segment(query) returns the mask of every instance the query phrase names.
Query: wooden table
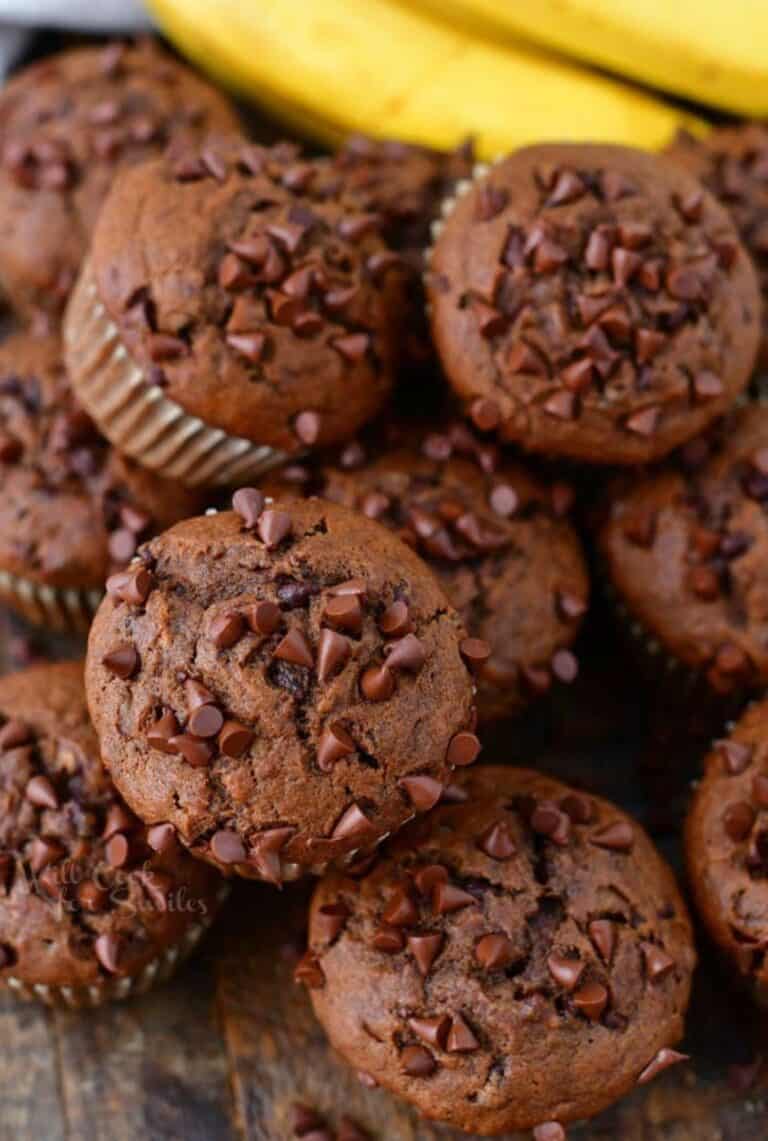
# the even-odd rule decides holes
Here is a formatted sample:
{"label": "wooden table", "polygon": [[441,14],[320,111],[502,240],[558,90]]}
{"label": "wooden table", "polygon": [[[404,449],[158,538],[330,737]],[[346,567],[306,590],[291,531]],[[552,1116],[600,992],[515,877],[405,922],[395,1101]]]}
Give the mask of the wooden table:
{"label": "wooden table", "polygon": [[[425,1124],[383,1091],[366,1089],[332,1053],[313,1017],[305,992],[291,982],[292,969],[302,947],[307,888],[295,887],[279,892],[266,886],[237,883],[222,917],[199,952],[170,984],[139,999],[89,1012],[54,1011],[0,997],[0,1141],[226,1141],[241,1138],[275,1141],[291,1138],[292,1104],[304,1101],[324,1112],[332,1125],[346,1112],[382,1141],[456,1141],[465,1135]],[[563,700],[548,704],[520,723],[495,732],[487,744],[488,759],[542,763],[549,769],[621,800],[648,821],[673,857],[688,763],[678,744],[642,734],[649,712],[637,696],[644,692],[603,631],[592,624],[585,641],[604,646],[602,657]],[[587,1126],[569,1132],[584,1141],[764,1141],[768,1136],[768,1068],[751,1074],[748,1064],[761,1054],[759,1017],[743,997],[729,991],[723,974],[704,951],[685,1046],[694,1060],[669,1072]],[[5,670],[19,664],[30,649],[0,616],[0,664]],[[78,645],[61,642],[46,645],[51,657],[77,653]],[[592,715],[598,699],[608,718]]]}

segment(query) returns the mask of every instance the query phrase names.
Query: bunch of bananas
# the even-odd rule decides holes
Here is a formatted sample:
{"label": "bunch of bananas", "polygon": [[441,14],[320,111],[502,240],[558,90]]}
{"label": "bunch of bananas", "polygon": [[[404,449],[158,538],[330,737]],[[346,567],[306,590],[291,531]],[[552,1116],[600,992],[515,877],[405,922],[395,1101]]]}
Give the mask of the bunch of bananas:
{"label": "bunch of bananas", "polygon": [[[664,145],[680,125],[697,130],[698,121],[657,95],[610,76],[609,71],[681,96],[751,115],[768,113],[768,2],[759,0],[677,0],[456,0],[149,0],[159,22],[183,52],[225,84],[258,101],[299,132],[330,144],[353,132],[401,138],[437,147],[452,147],[463,137],[474,135],[480,157],[491,157],[535,141],[591,138],[653,148]],[[599,72],[567,61],[568,55],[607,70]]]}

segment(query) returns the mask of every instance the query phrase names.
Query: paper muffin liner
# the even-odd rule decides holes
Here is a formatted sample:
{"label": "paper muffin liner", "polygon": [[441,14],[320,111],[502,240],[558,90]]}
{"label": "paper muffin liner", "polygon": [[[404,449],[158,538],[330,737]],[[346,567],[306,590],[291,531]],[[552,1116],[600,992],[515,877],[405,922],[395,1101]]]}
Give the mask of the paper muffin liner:
{"label": "paper muffin liner", "polygon": [[0,601],[32,623],[58,631],[83,632],[87,630],[103,596],[103,590],[99,588],[62,588],[39,583],[0,569]]}
{"label": "paper muffin liner", "polygon": [[65,355],[71,381],[81,404],[113,445],[145,467],[191,487],[243,484],[288,459],[285,453],[224,432],[187,413],[179,404],[167,398],[159,386],[150,382],[129,354],[99,297],[92,268],[86,261],[69,303],[64,326]]}
{"label": "paper muffin liner", "polygon": [[39,1001],[49,1006],[74,1009],[93,1008],[108,1002],[122,1000],[142,994],[158,984],[167,981],[191,954],[211,925],[230,890],[229,884],[223,883],[218,889],[213,905],[203,919],[188,928],[179,941],[145,965],[136,976],[109,977],[86,986],[57,986],[40,983],[34,984],[11,975],[2,980],[2,987],[24,1000]]}

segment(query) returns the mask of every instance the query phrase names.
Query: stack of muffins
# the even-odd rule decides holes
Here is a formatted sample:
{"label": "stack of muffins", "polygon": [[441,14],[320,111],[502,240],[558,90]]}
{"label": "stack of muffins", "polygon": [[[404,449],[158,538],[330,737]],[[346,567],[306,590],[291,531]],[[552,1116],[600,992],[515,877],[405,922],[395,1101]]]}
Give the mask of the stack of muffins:
{"label": "stack of muffins", "polygon": [[[41,664],[0,680],[0,982],[24,996],[81,1007],[132,994],[167,976],[213,921],[232,875],[276,884],[316,875],[306,952],[296,970],[332,1043],[354,1068],[438,1120],[484,1135],[524,1128],[549,1141],[677,1062],[695,959],[690,920],[672,874],[641,827],[616,805],[525,768],[474,765],[485,737],[580,672],[573,646],[591,599],[587,560],[571,517],[574,481],[600,485],[595,565],[653,685],[670,675],[717,704],[744,702],[768,683],[768,415],[749,386],[762,345],[768,198],[768,135],[751,127],[675,143],[667,158],[606,145],[538,145],[478,168],[466,147],[447,155],[354,139],[337,155],[310,158],[294,142],[263,146],[247,139],[226,99],[150,43],[80,49],[47,59],[14,78],[0,95],[0,285],[13,321],[0,349],[0,595],[7,606],[46,629],[90,630],[85,663]],[[692,891],[702,922],[760,1000],[768,983],[768,706],[757,703],[716,742],[690,808],[686,842]]]}

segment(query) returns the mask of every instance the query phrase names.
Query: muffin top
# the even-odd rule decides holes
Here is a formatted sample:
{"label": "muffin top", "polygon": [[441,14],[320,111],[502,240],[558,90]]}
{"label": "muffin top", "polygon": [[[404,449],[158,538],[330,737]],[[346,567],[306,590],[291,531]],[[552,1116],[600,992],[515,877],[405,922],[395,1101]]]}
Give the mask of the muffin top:
{"label": "muffin top", "polygon": [[685,168],[695,177],[725,206],[735,223],[745,247],[752,258],[757,271],[763,296],[763,336],[761,350],[761,364],[768,362],[768,310],[765,299],[768,294],[768,129],[761,123],[749,123],[743,125],[713,129],[704,139],[682,131],[666,152],[669,158]]}
{"label": "muffin top", "polygon": [[9,303],[25,312],[37,308],[59,313],[75,280],[100,208],[118,170],[157,154],[174,138],[199,139],[212,130],[236,131],[238,119],[227,99],[148,40],[134,46],[118,43],[69,50],[32,64],[10,80],[0,93],[0,234],[4,248],[0,280]]}
{"label": "muffin top", "polygon": [[105,760],[119,789],[142,820],[171,823],[194,853],[241,874],[278,882],[368,847],[437,800],[455,765],[471,764],[480,749],[473,725],[473,683],[460,653],[464,631],[430,571],[408,547],[375,522],[328,502],[283,500],[266,506],[260,492],[242,488],[235,498],[236,511],[185,521],[143,547],[129,583],[118,583],[97,614],[90,635],[87,669],[88,698]]}
{"label": "muffin top", "polygon": [[768,521],[764,510],[768,499],[768,407],[753,403],[733,413],[710,443],[709,457],[694,465],[680,463],[615,490],[598,540],[611,582],[632,618],[673,657],[704,673],[710,685],[720,693],[763,685],[768,681],[768,588],[763,570],[768,553]]}
{"label": "muffin top", "polygon": [[97,983],[112,975],[135,975],[214,911],[220,884],[215,871],[190,858],[177,843],[162,832],[147,830],[124,805],[100,762],[98,744],[86,711],[81,662],[39,665],[0,680],[0,982],[12,976],[29,984],[81,987]]}
{"label": "muffin top", "polygon": [[548,691],[554,681],[571,682],[579,667],[570,649],[588,605],[589,583],[583,552],[576,533],[561,511],[568,499],[568,488],[547,485],[519,463],[502,458],[495,447],[482,443],[461,423],[446,423],[430,433],[407,428],[392,434],[397,443],[375,442],[368,459],[362,450],[346,448],[335,463],[289,467],[265,480],[266,489],[285,489],[301,479],[305,493],[319,495],[357,510],[387,526],[414,548],[434,571],[472,638],[481,640],[474,647],[474,667],[478,688],[478,714],[481,722],[519,712],[531,699]]}
{"label": "muffin top", "polygon": [[309,984],[314,1009],[335,1047],[349,1061],[432,1117],[484,1135],[591,1116],[679,1056],[669,1049],[681,1036],[695,958],[689,921],[673,877],[642,829],[615,806],[531,771],[488,766],[471,771],[461,783],[468,798],[464,803],[445,804],[395,837],[370,870],[357,879],[335,871],[322,879],[312,900],[308,950],[297,976]]}
{"label": "muffin top", "polygon": [[686,856],[690,886],[698,912],[712,938],[752,989],[762,1005],[768,1000],[768,969],[764,960],[768,931],[768,702],[762,701],[751,706],[724,740],[716,741],[705,763],[703,778],[698,782],[686,823]]}
{"label": "muffin top", "polygon": [[689,175],[661,157],[623,147],[558,144],[525,148],[495,165],[456,201],[433,248],[428,284],[434,338],[450,383],[464,400],[475,423],[531,450],[596,463],[632,464],[657,459],[701,430],[725,409],[748,382],[760,335],[760,297],[754,270],[725,209]]}
{"label": "muffin top", "polygon": [[127,172],[118,180],[101,213],[86,274],[129,353],[149,381],[194,416],[230,434],[285,451],[345,439],[380,409],[389,394],[400,344],[405,279],[399,258],[379,236],[380,219],[347,200],[327,164],[304,161],[291,144],[267,149],[236,139],[213,141],[201,149],[175,149],[162,158]]}
{"label": "muffin top", "polygon": [[6,338],[0,348],[0,570],[55,587],[101,588],[108,573],[129,563],[143,537],[201,508],[200,497],[173,485],[127,460],[106,443],[72,395],[57,336],[17,331]]}

